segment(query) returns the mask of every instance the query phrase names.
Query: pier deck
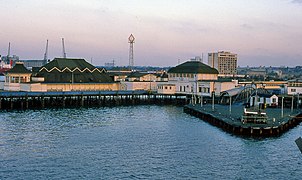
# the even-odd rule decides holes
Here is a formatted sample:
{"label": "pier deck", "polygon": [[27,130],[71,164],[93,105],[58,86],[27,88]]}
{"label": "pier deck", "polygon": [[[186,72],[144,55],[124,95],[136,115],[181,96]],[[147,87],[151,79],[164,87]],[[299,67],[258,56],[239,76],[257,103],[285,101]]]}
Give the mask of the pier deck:
{"label": "pier deck", "polygon": [[65,92],[61,91],[41,92],[12,92],[4,91],[0,92],[0,110],[20,110],[35,109],[58,108],[67,108],[90,107],[97,107],[112,106],[129,105],[152,104],[156,104],[160,105],[169,104],[182,105],[186,103],[186,96],[182,95],[168,95],[158,94],[147,91],[141,90],[135,91],[71,91]]}
{"label": "pier deck", "polygon": [[184,111],[199,118],[225,130],[234,134],[242,135],[255,136],[273,136],[280,135],[287,130],[296,126],[301,122],[302,115],[301,110],[294,109],[292,113],[291,110],[292,109],[284,108],[283,117],[281,117],[281,109],[277,108],[267,108],[266,111],[268,118],[267,124],[241,123],[241,117],[244,110],[244,106],[240,105],[232,105],[231,114],[229,110],[229,106],[223,105],[215,105],[214,110],[212,110],[212,105],[204,105],[202,108],[201,105],[193,105],[192,104],[184,106]]}

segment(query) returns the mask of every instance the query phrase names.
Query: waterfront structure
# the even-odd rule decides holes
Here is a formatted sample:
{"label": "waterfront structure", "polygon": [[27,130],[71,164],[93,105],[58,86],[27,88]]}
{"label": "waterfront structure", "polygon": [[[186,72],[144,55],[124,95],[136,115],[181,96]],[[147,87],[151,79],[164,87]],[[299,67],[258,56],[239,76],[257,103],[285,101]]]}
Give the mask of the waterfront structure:
{"label": "waterfront structure", "polygon": [[157,91],[157,87],[159,84],[166,83],[168,80],[167,75],[165,72],[161,73],[145,72],[133,72],[129,74],[128,74],[126,78],[126,80],[121,83],[121,88],[123,88],[123,90],[146,90],[155,92]]}
{"label": "waterfront structure", "polygon": [[252,85],[253,85],[257,88],[261,88],[265,89],[272,94],[276,94],[277,95],[282,94],[286,94],[287,90],[287,86],[288,82],[286,81],[242,81],[237,83],[241,86]]}
{"label": "waterfront structure", "polygon": [[106,90],[119,90],[119,83],[114,83],[110,77],[106,74],[106,70],[103,68],[98,68],[92,65],[83,59],[56,58],[44,66],[40,68],[35,77],[43,77],[44,79],[43,84],[47,84],[47,91],[85,91]]}
{"label": "waterfront structure", "polygon": [[127,76],[132,72],[127,70],[126,71],[120,70],[122,71],[107,71],[107,74],[111,77],[113,81],[118,82],[126,81]]}
{"label": "waterfront structure", "polygon": [[[215,84],[214,82],[218,80],[218,71],[215,69],[199,61],[188,61],[168,70],[168,75],[169,79],[168,83],[162,84],[157,88],[162,92],[167,92],[162,90],[172,89],[170,90],[175,89],[175,94],[194,94],[202,96],[211,96],[211,92],[215,92]],[[171,93],[170,91],[167,93]]]}
{"label": "waterfront structure", "polygon": [[261,106],[262,104],[264,108],[265,107],[267,107],[265,106],[272,107],[277,107],[278,105],[278,96],[276,95],[268,94],[264,94],[258,93],[253,95],[252,95],[250,99],[249,98],[249,103],[250,107],[256,106],[257,107]]}
{"label": "waterfront structure", "polygon": [[83,59],[75,59],[59,58],[55,58],[55,59],[39,69],[37,72],[32,72],[26,69],[22,63],[17,63],[7,74],[6,82],[4,83],[4,87],[1,89],[12,91],[42,92],[51,91],[103,91],[120,90],[120,84],[114,81],[106,74],[106,70],[102,68],[97,68],[87,62]]}
{"label": "waterfront structure", "polygon": [[9,70],[5,73],[5,80],[3,89],[7,91],[20,91],[21,85],[21,83],[26,83],[30,82],[30,78],[32,74],[29,70],[25,68],[22,62],[17,62],[13,68]]}
{"label": "waterfront structure", "polygon": [[237,75],[237,54],[235,54],[230,52],[222,51],[218,51],[220,52],[208,53],[208,65],[213,68],[217,69],[220,75],[227,76],[233,76]]}
{"label": "waterfront structure", "polygon": [[129,74],[128,75],[126,79],[126,81],[155,81],[159,80],[156,78],[159,77],[155,74],[151,73],[146,73],[140,72],[134,71],[136,72],[133,72]]}
{"label": "waterfront structure", "polygon": [[160,94],[175,94],[176,90],[176,85],[174,84],[169,84],[166,83],[162,84],[158,84],[157,88],[157,92]]}
{"label": "waterfront structure", "polygon": [[280,110],[276,108],[271,108],[267,109],[265,115],[266,123],[259,124],[255,123],[246,123],[242,122],[240,117],[244,112],[244,106],[241,105],[233,107],[231,114],[226,106],[220,105],[216,105],[214,111],[210,105],[201,107],[190,104],[184,107],[184,112],[195,116],[201,119],[230,133],[242,136],[255,137],[255,136],[262,137],[280,136],[283,133],[287,131],[291,128],[295,127],[301,123],[301,119],[302,115],[300,111],[291,112],[290,109],[286,109],[286,116],[279,116]]}
{"label": "waterfront structure", "polygon": [[288,95],[293,95],[302,94],[302,79],[292,79],[294,80],[289,80],[288,83],[287,89]]}

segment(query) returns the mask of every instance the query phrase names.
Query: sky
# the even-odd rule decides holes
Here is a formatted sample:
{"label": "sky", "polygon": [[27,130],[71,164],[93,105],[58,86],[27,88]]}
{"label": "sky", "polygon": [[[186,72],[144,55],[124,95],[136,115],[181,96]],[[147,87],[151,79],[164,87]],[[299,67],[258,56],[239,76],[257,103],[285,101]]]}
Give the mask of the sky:
{"label": "sky", "polygon": [[129,65],[129,47],[128,38],[132,33],[135,37],[134,50],[134,64],[142,66],[174,66],[191,58],[203,55],[203,62],[207,64],[207,56],[209,52],[228,51],[238,54],[238,66],[293,66],[302,65],[302,0],[50,0],[0,0],[0,55],[7,55],[8,43],[11,42],[11,54],[16,55],[23,59],[43,59],[47,38],[49,41],[48,58],[62,57],[62,38],[64,38],[67,57],[78,58],[83,58],[95,65],[103,65],[107,62],[115,61],[116,65],[125,66]]}

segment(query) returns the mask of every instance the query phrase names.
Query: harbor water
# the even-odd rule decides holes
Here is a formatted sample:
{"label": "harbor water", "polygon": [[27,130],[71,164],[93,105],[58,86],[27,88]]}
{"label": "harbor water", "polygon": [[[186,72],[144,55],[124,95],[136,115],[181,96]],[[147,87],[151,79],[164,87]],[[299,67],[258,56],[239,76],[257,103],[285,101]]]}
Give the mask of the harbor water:
{"label": "harbor water", "polygon": [[240,137],[230,134],[199,119],[184,113],[182,107],[168,106],[131,106],[79,109],[39,110],[29,110],[22,112],[0,112],[0,179],[260,179],[300,179],[302,175],[302,156],[294,141],[302,134],[302,126],[297,126],[279,137],[258,139]]}

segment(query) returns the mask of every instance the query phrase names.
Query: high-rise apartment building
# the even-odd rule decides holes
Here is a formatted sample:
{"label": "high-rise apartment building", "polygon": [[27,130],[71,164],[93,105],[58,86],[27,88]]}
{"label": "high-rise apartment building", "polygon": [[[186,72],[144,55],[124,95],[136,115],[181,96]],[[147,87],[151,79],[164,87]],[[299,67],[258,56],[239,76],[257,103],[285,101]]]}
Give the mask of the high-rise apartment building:
{"label": "high-rise apartment building", "polygon": [[230,52],[220,51],[216,53],[208,53],[208,64],[209,66],[218,70],[219,74],[224,75],[236,75],[237,73],[237,54],[232,53]]}

